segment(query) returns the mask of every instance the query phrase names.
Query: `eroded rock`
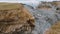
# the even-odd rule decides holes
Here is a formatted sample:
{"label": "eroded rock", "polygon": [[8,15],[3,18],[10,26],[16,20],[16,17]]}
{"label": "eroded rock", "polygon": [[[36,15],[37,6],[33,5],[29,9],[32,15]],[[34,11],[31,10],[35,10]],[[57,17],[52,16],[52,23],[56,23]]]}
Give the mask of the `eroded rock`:
{"label": "eroded rock", "polygon": [[42,2],[38,5],[37,9],[44,10],[51,10],[52,8],[51,4],[48,2]]}
{"label": "eroded rock", "polygon": [[27,12],[29,11],[21,4],[13,3],[14,4],[8,3],[4,3],[0,4],[1,9],[0,7],[0,34],[26,34],[31,33],[31,32],[34,28],[35,25],[34,24],[35,21],[34,18],[30,13],[31,12]]}
{"label": "eroded rock", "polygon": [[60,21],[56,21],[58,22],[52,26],[52,27],[47,30],[46,30],[45,34],[60,34]]}

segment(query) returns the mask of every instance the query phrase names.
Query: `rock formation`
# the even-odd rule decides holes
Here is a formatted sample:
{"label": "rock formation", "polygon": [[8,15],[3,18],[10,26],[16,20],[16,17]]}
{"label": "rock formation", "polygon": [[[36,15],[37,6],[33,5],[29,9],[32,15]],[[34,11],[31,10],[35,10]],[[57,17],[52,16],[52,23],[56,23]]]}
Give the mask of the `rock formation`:
{"label": "rock formation", "polygon": [[31,15],[30,13],[22,4],[18,3],[0,3],[0,34],[30,34],[32,30],[33,30],[35,25],[34,24],[35,21],[33,15],[32,17],[32,13]]}
{"label": "rock formation", "polygon": [[53,25],[52,26],[52,27],[48,29],[45,33],[46,34],[60,34],[60,21],[57,21],[57,23]]}
{"label": "rock formation", "polygon": [[42,3],[38,5],[37,9],[44,10],[51,10],[52,9],[52,5],[51,7],[50,4],[46,2],[40,2]]}

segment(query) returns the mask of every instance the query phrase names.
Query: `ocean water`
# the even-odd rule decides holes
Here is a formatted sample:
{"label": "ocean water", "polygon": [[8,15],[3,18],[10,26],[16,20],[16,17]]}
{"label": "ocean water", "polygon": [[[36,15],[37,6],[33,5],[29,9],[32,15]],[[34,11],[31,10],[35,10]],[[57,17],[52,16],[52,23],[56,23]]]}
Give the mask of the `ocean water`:
{"label": "ocean water", "polygon": [[[44,34],[44,33],[47,29],[50,28],[53,24],[55,24],[55,22],[59,19],[58,17],[60,17],[59,14],[56,14],[56,11],[54,7],[52,8],[52,10],[40,10],[41,9],[31,8],[34,7],[34,5],[32,6],[31,5],[24,5],[35,18],[35,29],[32,32],[33,34]],[[56,15],[58,15],[56,16]],[[35,7],[36,7],[36,6]],[[58,17],[57,16],[58,16]],[[57,18],[58,18],[58,19]]]}

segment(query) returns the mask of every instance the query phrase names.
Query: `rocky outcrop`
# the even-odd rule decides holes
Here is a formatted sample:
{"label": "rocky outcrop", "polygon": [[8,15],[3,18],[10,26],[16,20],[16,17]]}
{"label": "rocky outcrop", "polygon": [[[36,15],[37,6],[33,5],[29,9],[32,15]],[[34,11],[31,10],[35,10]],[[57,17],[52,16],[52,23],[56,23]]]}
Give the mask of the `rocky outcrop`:
{"label": "rocky outcrop", "polygon": [[57,21],[57,23],[53,25],[52,26],[52,27],[48,29],[45,33],[46,34],[60,34],[60,21]]}
{"label": "rocky outcrop", "polygon": [[51,10],[52,8],[51,4],[48,2],[42,2],[38,5],[37,9],[44,10]]}
{"label": "rocky outcrop", "polygon": [[22,4],[16,3],[1,3],[0,6],[0,34],[30,34],[32,30],[33,30],[35,25],[34,24],[35,21],[33,15],[32,17],[32,13],[31,15],[30,13]]}

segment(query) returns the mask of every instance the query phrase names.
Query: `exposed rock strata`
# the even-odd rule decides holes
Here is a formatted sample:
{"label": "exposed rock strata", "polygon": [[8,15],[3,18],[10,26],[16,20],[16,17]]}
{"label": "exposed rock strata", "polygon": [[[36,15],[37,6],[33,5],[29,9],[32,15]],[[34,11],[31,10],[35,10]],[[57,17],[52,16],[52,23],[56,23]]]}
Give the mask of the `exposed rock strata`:
{"label": "exposed rock strata", "polygon": [[34,24],[35,21],[34,18],[26,8],[21,4],[16,4],[18,3],[14,4],[15,3],[11,4],[9,3],[5,4],[4,3],[0,4],[0,34],[26,34],[31,33],[31,32],[34,28],[35,25]]}

